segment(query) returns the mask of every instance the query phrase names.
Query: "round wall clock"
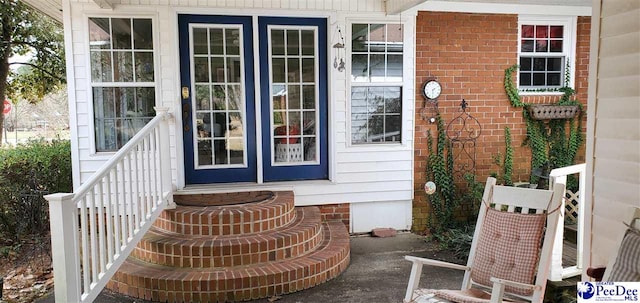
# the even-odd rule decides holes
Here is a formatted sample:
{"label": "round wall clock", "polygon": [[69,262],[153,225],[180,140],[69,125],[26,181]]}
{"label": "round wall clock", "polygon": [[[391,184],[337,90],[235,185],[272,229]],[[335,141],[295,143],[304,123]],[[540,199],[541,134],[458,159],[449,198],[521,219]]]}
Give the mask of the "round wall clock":
{"label": "round wall clock", "polygon": [[440,96],[442,88],[440,83],[436,80],[427,80],[423,86],[423,94],[425,98],[430,99],[436,99]]}

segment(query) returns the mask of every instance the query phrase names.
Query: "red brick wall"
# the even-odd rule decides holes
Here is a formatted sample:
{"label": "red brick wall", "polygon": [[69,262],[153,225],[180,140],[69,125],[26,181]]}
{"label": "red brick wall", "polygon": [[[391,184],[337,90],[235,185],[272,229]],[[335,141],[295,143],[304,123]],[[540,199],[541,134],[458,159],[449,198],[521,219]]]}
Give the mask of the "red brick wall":
{"label": "red brick wall", "polygon": [[[512,107],[505,93],[503,84],[504,70],[517,62],[518,15],[421,12],[417,15],[416,34],[416,81],[415,172],[413,215],[413,230],[424,230],[429,212],[429,206],[422,186],[426,181],[425,168],[427,154],[427,130],[431,130],[433,135],[436,131],[436,126],[421,118],[420,111],[424,103],[421,93],[422,85],[427,78],[436,77],[443,87],[438,106],[445,124],[460,114],[460,103],[463,98],[468,102],[467,112],[478,120],[482,127],[482,132],[476,143],[476,175],[478,180],[482,182],[493,172],[497,172],[501,169],[494,163],[493,156],[499,152],[504,154],[504,127],[510,126],[514,151],[513,182],[529,180],[531,150],[521,145],[527,133],[521,109]],[[580,17],[578,21],[576,72],[576,82],[577,98],[586,106],[590,21],[590,17]],[[523,102],[555,102],[559,96],[537,96],[523,98]],[[584,161],[584,150],[578,158]]]}
{"label": "red brick wall", "polygon": [[350,203],[339,203],[341,204],[336,204],[318,205],[321,213],[321,217],[322,221],[337,220],[342,221],[345,225],[348,231],[350,231]]}

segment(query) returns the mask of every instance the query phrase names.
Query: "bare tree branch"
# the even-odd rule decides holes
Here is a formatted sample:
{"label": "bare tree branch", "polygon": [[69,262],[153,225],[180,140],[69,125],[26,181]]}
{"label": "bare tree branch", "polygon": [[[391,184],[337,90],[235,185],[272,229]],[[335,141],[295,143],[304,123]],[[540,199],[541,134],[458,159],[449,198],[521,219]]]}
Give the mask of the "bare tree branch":
{"label": "bare tree branch", "polygon": [[49,76],[58,80],[62,81],[66,80],[48,71],[42,67],[28,62],[10,62],[9,65],[25,65],[33,67],[43,72]]}

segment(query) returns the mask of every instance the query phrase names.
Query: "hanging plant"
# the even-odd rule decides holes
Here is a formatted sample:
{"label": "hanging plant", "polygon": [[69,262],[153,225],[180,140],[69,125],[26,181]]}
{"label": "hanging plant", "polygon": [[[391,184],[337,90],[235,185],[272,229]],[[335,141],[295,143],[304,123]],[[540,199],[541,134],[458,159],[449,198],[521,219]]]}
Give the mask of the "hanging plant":
{"label": "hanging plant", "polygon": [[[505,70],[504,87],[509,100],[513,107],[523,107],[523,115],[527,129],[524,144],[529,146],[532,152],[531,167],[532,171],[548,165],[549,169],[567,166],[574,164],[576,154],[584,141],[581,124],[583,112],[581,104],[573,98],[575,94],[575,90],[568,86],[570,82],[569,64],[566,65],[565,72],[564,87],[541,91],[554,91],[563,93],[559,101],[554,105],[563,106],[554,110],[559,112],[553,116],[541,117],[535,111],[534,105],[522,102],[517,88],[513,80],[512,74],[517,71],[519,65],[513,65]],[[534,183],[538,182],[538,177],[532,175],[530,182]]]}

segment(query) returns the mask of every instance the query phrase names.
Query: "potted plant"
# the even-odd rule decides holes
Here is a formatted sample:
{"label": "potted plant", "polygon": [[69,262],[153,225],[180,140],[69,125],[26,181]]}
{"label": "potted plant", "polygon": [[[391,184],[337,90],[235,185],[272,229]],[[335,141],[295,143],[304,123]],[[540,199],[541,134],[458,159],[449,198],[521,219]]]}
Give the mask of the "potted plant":
{"label": "potted plant", "polygon": [[[277,136],[299,136],[300,134],[300,130],[298,126],[296,125],[290,126],[286,125],[282,125],[275,128],[274,133]],[[288,138],[282,138],[276,139],[277,144],[278,143],[284,143],[293,144],[298,143],[299,138],[297,137],[290,137]]]}

